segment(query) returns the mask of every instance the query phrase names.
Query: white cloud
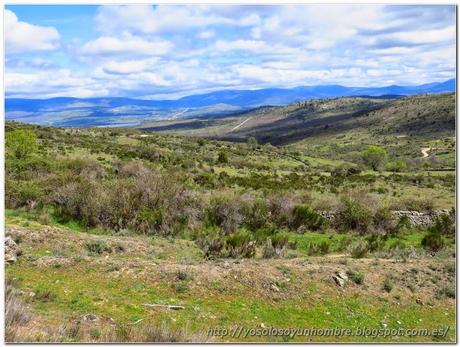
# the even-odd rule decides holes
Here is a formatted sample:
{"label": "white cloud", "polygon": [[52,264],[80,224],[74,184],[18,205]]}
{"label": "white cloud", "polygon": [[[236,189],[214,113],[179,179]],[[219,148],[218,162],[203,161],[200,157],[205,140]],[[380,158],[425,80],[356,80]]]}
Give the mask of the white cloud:
{"label": "white cloud", "polygon": [[312,84],[342,84],[350,86],[381,85],[386,83],[411,84],[431,82],[453,77],[455,72],[455,16],[437,16],[437,7],[428,8],[415,6],[419,10],[410,12],[409,17],[395,8],[378,5],[334,5],[241,6],[191,5],[121,5],[100,6],[95,19],[96,31],[100,36],[87,40],[63,42],[65,49],[60,52],[73,62],[78,61],[78,67],[67,68],[66,73],[56,64],[46,64],[48,72],[41,71],[38,63],[28,65],[15,59],[7,60],[7,91],[35,95],[82,95],[143,96],[196,94],[205,91],[229,88],[289,87]]}
{"label": "white cloud", "polygon": [[163,55],[172,49],[172,43],[162,40],[150,41],[139,37],[126,34],[121,38],[104,36],[88,42],[84,44],[80,51],[84,55],[106,55],[129,54],[136,56],[143,56],[141,55],[154,56]]}
{"label": "white cloud", "polygon": [[163,34],[183,32],[194,28],[202,29],[214,25],[225,25],[248,26],[255,25],[258,21],[258,15],[252,14],[239,18],[226,17],[213,11],[214,6],[189,5],[160,5],[155,7],[150,5],[106,5],[101,6],[96,17],[96,26],[101,33],[112,34],[127,31],[132,33],[145,34]]}
{"label": "white cloud", "polygon": [[154,59],[135,60],[119,61],[111,60],[104,64],[103,68],[104,72],[114,74],[127,74],[138,73],[143,71],[149,67],[154,65],[158,63],[159,59],[153,58]]}
{"label": "white cloud", "polygon": [[44,51],[56,49],[59,43],[59,32],[53,27],[46,27],[30,24],[26,22],[19,21],[15,13],[9,10],[4,10],[4,29],[6,52],[8,54],[22,53],[32,51]]}

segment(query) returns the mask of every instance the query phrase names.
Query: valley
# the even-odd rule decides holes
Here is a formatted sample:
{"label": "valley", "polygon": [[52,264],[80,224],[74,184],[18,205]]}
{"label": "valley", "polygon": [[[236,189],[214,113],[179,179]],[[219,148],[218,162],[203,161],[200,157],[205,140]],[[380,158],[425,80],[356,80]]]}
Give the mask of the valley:
{"label": "valley", "polygon": [[[265,106],[235,114],[152,123],[143,128],[72,128],[43,126],[6,121],[6,168],[5,196],[7,307],[7,340],[43,342],[159,342],[163,341],[260,342],[453,342],[455,338],[455,94],[416,95],[397,99],[352,97],[302,101],[285,106]],[[425,335],[371,336],[316,336],[218,335],[210,332],[237,327],[249,329],[324,329],[329,328],[426,330]]]}

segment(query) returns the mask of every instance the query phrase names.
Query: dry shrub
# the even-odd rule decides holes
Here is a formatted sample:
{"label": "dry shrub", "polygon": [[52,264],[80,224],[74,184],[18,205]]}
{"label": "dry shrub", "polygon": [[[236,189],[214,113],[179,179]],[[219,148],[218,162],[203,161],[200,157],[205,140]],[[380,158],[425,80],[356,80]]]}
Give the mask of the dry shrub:
{"label": "dry shrub", "polygon": [[341,201],[342,205],[339,211],[339,218],[336,219],[339,224],[337,227],[354,230],[364,233],[368,232],[373,223],[373,219],[379,203],[377,198],[361,190],[352,190],[343,195]]}
{"label": "dry shrub", "polygon": [[277,225],[286,227],[292,224],[293,217],[292,212],[294,207],[298,202],[294,197],[287,195],[277,195],[273,194],[267,198],[268,202],[268,207],[270,215],[274,223]]}
{"label": "dry shrub", "polygon": [[[17,291],[10,283],[6,283],[5,290],[5,340],[8,342],[21,341],[27,341],[28,337],[22,336],[20,332],[20,328],[24,326],[29,322],[31,318],[29,310],[24,304],[17,296]],[[25,340],[21,339],[25,338]]]}
{"label": "dry shrub", "polygon": [[152,170],[137,162],[120,165],[118,178],[101,181],[92,181],[80,176],[72,182],[65,184],[56,190],[53,200],[56,215],[61,221],[75,220],[87,227],[93,227],[98,226],[118,230],[129,229],[138,233],[149,234],[157,233],[164,234],[173,234],[184,229],[192,220],[195,224],[200,217],[201,202],[196,196],[188,191],[174,179],[156,170]]}
{"label": "dry shrub", "polygon": [[211,199],[209,207],[207,213],[208,222],[212,225],[218,226],[223,230],[225,234],[230,234],[236,231],[241,225],[243,221],[243,217],[240,211],[241,205],[242,203],[240,197],[234,194],[227,193],[223,193],[218,196]]}

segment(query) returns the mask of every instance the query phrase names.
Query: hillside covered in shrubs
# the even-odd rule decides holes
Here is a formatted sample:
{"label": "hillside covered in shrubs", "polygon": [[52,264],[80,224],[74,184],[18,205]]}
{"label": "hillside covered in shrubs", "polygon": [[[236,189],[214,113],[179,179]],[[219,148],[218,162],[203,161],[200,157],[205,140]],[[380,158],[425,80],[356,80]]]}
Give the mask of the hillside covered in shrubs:
{"label": "hillside covered in shrubs", "polygon": [[[208,326],[236,324],[259,327],[320,327],[341,326],[355,329],[365,325],[435,329],[449,327],[449,332],[442,337],[423,335],[422,341],[452,341],[455,337],[455,170],[455,141],[451,132],[430,136],[424,135],[407,137],[350,132],[305,140],[286,146],[261,145],[255,137],[239,143],[152,133],[131,129],[67,129],[6,122],[5,178],[7,290],[6,333],[7,341],[90,342],[235,341],[231,337],[210,335]],[[265,337],[249,336],[244,341],[305,341],[305,337]],[[388,341],[383,338],[364,336],[352,339],[365,342]],[[331,341],[332,337],[315,336],[311,341]],[[400,341],[415,341],[413,337],[404,336]]]}
{"label": "hillside covered in shrubs", "polygon": [[[453,226],[445,224],[453,215],[455,174],[441,171],[439,175],[408,168],[405,160],[392,158],[383,145],[364,146],[358,160],[347,162],[316,158],[305,160],[298,150],[257,145],[257,141],[237,144],[200,139],[146,134],[133,130],[92,129],[88,130],[50,128],[8,123],[6,147],[6,208],[27,211],[43,221],[64,224],[73,223],[84,229],[97,228],[107,233],[176,236],[195,240],[208,257],[254,257],[257,247],[265,247],[264,254],[280,255],[287,246],[296,247],[290,240],[292,234],[335,232],[339,234],[386,238],[418,228],[406,220],[394,218],[393,210],[413,210],[433,215],[433,219],[448,217],[437,224],[439,237],[454,238]],[[440,209],[451,211],[438,218],[434,212]],[[444,197],[437,202],[436,196]]]}

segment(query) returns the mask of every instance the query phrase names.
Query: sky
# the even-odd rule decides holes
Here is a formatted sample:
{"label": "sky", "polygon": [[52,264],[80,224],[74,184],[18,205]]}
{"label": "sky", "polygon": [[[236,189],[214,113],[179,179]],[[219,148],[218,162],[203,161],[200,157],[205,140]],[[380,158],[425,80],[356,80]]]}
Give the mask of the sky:
{"label": "sky", "polygon": [[412,85],[444,81],[455,77],[456,41],[455,5],[380,5],[376,4],[286,5],[165,5],[8,5],[4,9],[5,61],[5,97],[46,98],[65,96],[82,98],[95,97],[129,97],[149,99],[167,99],[225,89],[291,88],[297,86],[339,84],[347,86],[363,86]]}

